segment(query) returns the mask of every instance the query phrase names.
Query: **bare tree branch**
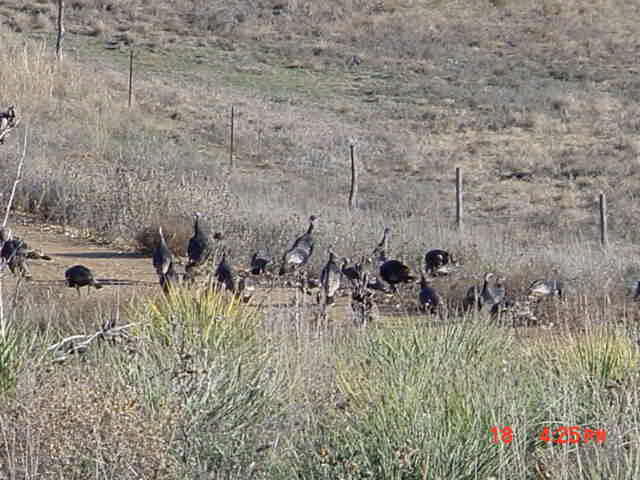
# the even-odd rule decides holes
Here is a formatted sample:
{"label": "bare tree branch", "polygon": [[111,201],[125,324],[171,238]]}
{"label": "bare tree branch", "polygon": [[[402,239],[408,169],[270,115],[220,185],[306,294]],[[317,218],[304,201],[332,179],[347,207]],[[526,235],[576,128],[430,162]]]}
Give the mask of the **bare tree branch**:
{"label": "bare tree branch", "polygon": [[101,329],[93,334],[87,335],[75,335],[64,339],[56,344],[48,347],[47,351],[54,352],[55,357],[53,361],[56,363],[61,363],[68,359],[71,355],[78,354],[82,354],[86,352],[91,344],[97,339],[114,339],[119,337],[124,338],[128,337],[126,329],[139,324],[133,323],[117,327],[109,327],[113,322],[106,321]]}
{"label": "bare tree branch", "polygon": [[15,181],[14,181],[10,197],[6,207],[6,211],[2,225],[3,228],[6,227],[8,220],[11,208],[15,195],[18,183],[22,180],[22,171],[26,155],[27,144],[28,140],[28,130],[26,127],[24,137],[22,154],[18,164],[18,167]]}

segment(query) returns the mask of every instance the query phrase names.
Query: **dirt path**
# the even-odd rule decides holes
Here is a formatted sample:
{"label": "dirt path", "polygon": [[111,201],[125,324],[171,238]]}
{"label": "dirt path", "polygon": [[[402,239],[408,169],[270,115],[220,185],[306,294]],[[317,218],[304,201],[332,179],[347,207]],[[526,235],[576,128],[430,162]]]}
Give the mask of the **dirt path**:
{"label": "dirt path", "polygon": [[[30,248],[36,249],[49,256],[53,260],[29,260],[28,265],[33,279],[27,284],[35,288],[47,289],[71,300],[77,298],[76,292],[66,287],[64,277],[65,270],[74,265],[81,264],[91,269],[99,282],[107,287],[100,290],[99,296],[114,295],[117,289],[109,287],[122,286],[126,287],[126,296],[132,296],[157,293],[160,289],[155,271],[150,257],[127,250],[120,249],[108,244],[104,245],[82,238],[78,231],[57,225],[41,224],[28,217],[13,216],[8,224],[16,236],[26,241]],[[291,288],[258,288],[254,301],[266,305],[279,305],[288,304],[296,294]],[[85,296],[85,288],[81,294]],[[12,281],[12,275],[7,280]]]}
{"label": "dirt path", "polygon": [[[79,238],[78,232],[55,225],[40,224],[27,217],[14,217],[10,219],[9,225],[15,235],[26,241],[30,248],[36,249],[51,257],[51,261],[39,260],[29,260],[28,264],[33,278],[28,284],[34,288],[49,287],[56,290],[60,287],[61,293],[67,292],[77,295],[72,289],[68,289],[64,282],[64,274],[67,268],[79,264],[85,265],[93,271],[97,279],[107,285],[125,285],[131,288],[147,291],[158,286],[157,278],[149,257],[135,253],[119,250],[109,245],[100,245],[94,242]],[[102,289],[106,292],[114,289]]]}
{"label": "dirt path", "polygon": [[[77,295],[74,289],[66,288],[64,274],[67,268],[80,264],[92,269],[97,280],[106,286],[96,296],[104,299],[106,295],[115,295],[118,286],[126,287],[126,291],[120,293],[128,297],[158,293],[160,289],[155,271],[150,257],[127,250],[118,249],[112,245],[102,245],[83,238],[77,230],[60,226],[40,223],[29,217],[21,216],[12,216],[9,225],[16,236],[26,241],[30,248],[36,249],[49,256],[53,260],[29,260],[28,264],[33,279],[27,284],[35,288],[47,289],[57,297],[63,297],[75,302]],[[296,296],[296,288],[286,287],[257,286],[252,302],[267,307],[286,307],[294,304]],[[330,318],[337,320],[344,320],[351,317],[348,296],[349,290],[345,289],[337,299],[336,303],[330,310]],[[379,305],[380,314],[392,317],[403,314],[402,310],[386,305]],[[304,303],[308,306],[316,305],[315,294],[304,298]],[[82,289],[82,297],[86,295],[86,289]]]}
{"label": "dirt path", "polygon": [[[51,261],[41,260],[29,260],[28,263],[32,278],[28,283],[29,288],[48,290],[48,295],[74,303],[84,303],[87,298],[86,289],[82,288],[82,297],[78,297],[74,289],[66,287],[64,277],[65,270],[74,265],[81,264],[91,269],[96,277],[105,287],[96,293],[92,290],[89,298],[105,300],[115,295],[121,285],[120,294],[127,297],[156,294],[160,291],[157,276],[153,268],[151,257],[119,249],[111,245],[104,245],[82,238],[77,231],[57,225],[41,224],[28,217],[13,216],[9,224],[15,235],[26,241],[30,248],[36,249],[51,257]],[[258,287],[251,303],[280,308],[292,305],[296,296],[294,288],[272,287]],[[347,314],[348,298],[344,296],[339,298],[336,307],[332,308],[331,317],[344,318]],[[315,295],[304,300],[307,305],[315,305]],[[7,282],[13,282],[15,277],[8,275]]]}
{"label": "dirt path", "polygon": [[[150,257],[117,248],[111,245],[103,245],[81,238],[79,232],[56,225],[41,224],[27,217],[12,217],[10,225],[15,235],[25,240],[31,248],[37,249],[50,256],[52,260],[29,260],[29,266],[33,279],[27,284],[30,288],[46,290],[48,299],[54,298],[74,304],[82,304],[99,300],[106,301],[115,300],[116,292],[120,292],[123,297],[136,297],[157,294],[160,290],[157,277]],[[93,270],[98,280],[104,283],[106,287],[88,297],[84,288],[80,298],[74,289],[66,287],[63,274],[68,267],[81,264]],[[252,300],[253,304],[290,310],[289,306],[293,305],[296,294],[296,288],[284,288],[258,287]],[[348,294],[346,289],[329,313],[331,321],[343,322],[351,319]],[[544,327],[521,328],[517,333],[519,338],[527,343],[533,339],[547,336],[554,331]],[[410,319],[402,310],[389,305],[379,305],[380,314],[388,320],[405,322]],[[304,299],[307,305],[315,305],[314,296]],[[6,279],[12,283],[14,277],[10,275]],[[420,321],[420,317],[414,317],[412,321]]]}

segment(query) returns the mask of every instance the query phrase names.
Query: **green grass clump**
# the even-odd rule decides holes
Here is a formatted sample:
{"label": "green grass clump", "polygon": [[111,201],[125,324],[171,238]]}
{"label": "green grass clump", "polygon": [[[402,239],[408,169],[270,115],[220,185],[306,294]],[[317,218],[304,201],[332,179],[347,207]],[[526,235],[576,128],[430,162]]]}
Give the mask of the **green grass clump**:
{"label": "green grass clump", "polygon": [[272,346],[263,344],[256,333],[260,322],[255,310],[233,296],[217,290],[203,290],[175,289],[169,296],[150,299],[142,304],[134,314],[142,325],[138,331],[142,344],[138,368],[125,361],[120,365],[126,383],[135,385],[148,408],[167,418],[172,427],[171,446],[175,459],[185,478],[201,478],[214,474],[232,478],[246,478],[263,458],[255,452],[267,440],[265,422],[275,411],[275,397],[281,385],[280,373],[274,368]]}
{"label": "green grass clump", "polygon": [[617,335],[613,333],[601,333],[590,336],[583,341],[577,341],[567,349],[563,356],[568,365],[575,373],[586,379],[601,381],[621,381],[629,377],[637,368],[640,360],[637,348],[633,345],[628,337]]}
{"label": "green grass clump", "polygon": [[256,336],[256,328],[259,322],[259,316],[255,307],[245,304],[237,297],[216,289],[207,289],[196,291],[186,288],[174,290],[171,295],[150,299],[141,306],[136,316],[141,319],[143,334],[152,339],[168,345],[181,343],[208,349],[219,350],[250,343]]}
{"label": "green grass clump", "polygon": [[318,439],[305,467],[311,470],[310,478],[426,478],[482,478],[500,472],[502,465],[528,444],[524,435],[506,449],[492,443],[490,430],[494,425],[520,425],[508,399],[511,394],[499,394],[507,391],[512,381],[503,379],[495,372],[502,370],[512,349],[511,342],[496,330],[463,325],[453,325],[437,331],[430,331],[423,328],[385,329],[364,336],[337,365],[338,387],[345,395],[349,404],[347,417],[337,416],[333,425]]}
{"label": "green grass clump", "polygon": [[16,357],[17,351],[17,339],[16,335],[10,332],[3,336],[0,336],[0,394],[1,394],[9,390],[15,386],[17,371],[17,361]]}

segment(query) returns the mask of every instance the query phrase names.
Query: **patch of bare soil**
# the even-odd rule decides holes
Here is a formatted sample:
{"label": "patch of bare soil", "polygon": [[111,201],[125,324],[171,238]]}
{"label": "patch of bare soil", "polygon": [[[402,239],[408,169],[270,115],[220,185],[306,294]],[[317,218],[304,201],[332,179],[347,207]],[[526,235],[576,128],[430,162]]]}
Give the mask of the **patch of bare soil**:
{"label": "patch of bare soil", "polygon": [[[34,223],[28,217],[12,217],[9,225],[15,235],[27,242],[28,246],[49,256],[52,260],[29,260],[28,265],[33,278],[28,285],[34,288],[58,288],[76,296],[76,292],[66,287],[64,274],[69,267],[80,264],[90,268],[98,281],[107,287],[118,285],[130,288],[147,290],[158,285],[157,277],[149,257],[129,251],[121,250],[109,245],[103,245],[79,237],[78,232],[60,226]],[[109,287],[100,291],[109,291]]]}

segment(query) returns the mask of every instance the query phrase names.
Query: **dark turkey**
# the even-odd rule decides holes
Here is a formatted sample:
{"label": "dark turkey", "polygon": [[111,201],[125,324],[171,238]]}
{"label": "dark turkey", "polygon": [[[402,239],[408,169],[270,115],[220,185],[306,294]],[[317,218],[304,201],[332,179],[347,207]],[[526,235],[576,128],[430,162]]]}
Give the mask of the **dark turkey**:
{"label": "dark turkey", "polygon": [[439,249],[434,249],[429,251],[425,255],[425,272],[431,275],[445,275],[449,273],[449,269],[454,263],[453,256],[447,251]]}
{"label": "dark turkey", "polygon": [[420,308],[422,312],[435,314],[441,304],[441,300],[439,295],[435,289],[425,277],[422,273],[421,277],[419,298]]}
{"label": "dark turkey", "polygon": [[218,283],[224,286],[225,289],[232,292],[236,291],[235,273],[230,265],[226,262],[226,251],[223,251],[222,257],[215,272],[215,277]]}
{"label": "dark turkey", "polygon": [[102,288],[102,285],[96,281],[92,272],[90,269],[82,265],[76,265],[66,270],[65,275],[66,283],[68,287],[76,288],[79,296],[80,294],[80,288],[86,285],[88,294],[91,287],[98,289]]}
{"label": "dark turkey", "polygon": [[259,275],[265,273],[267,265],[271,262],[271,258],[267,256],[262,254],[258,251],[253,254],[250,261],[250,270],[253,275]]}
{"label": "dark turkey", "polygon": [[187,250],[188,258],[187,268],[191,268],[199,266],[206,262],[210,257],[212,253],[212,248],[211,243],[207,229],[206,229],[200,213],[196,212],[194,215],[194,234],[189,241]]}

